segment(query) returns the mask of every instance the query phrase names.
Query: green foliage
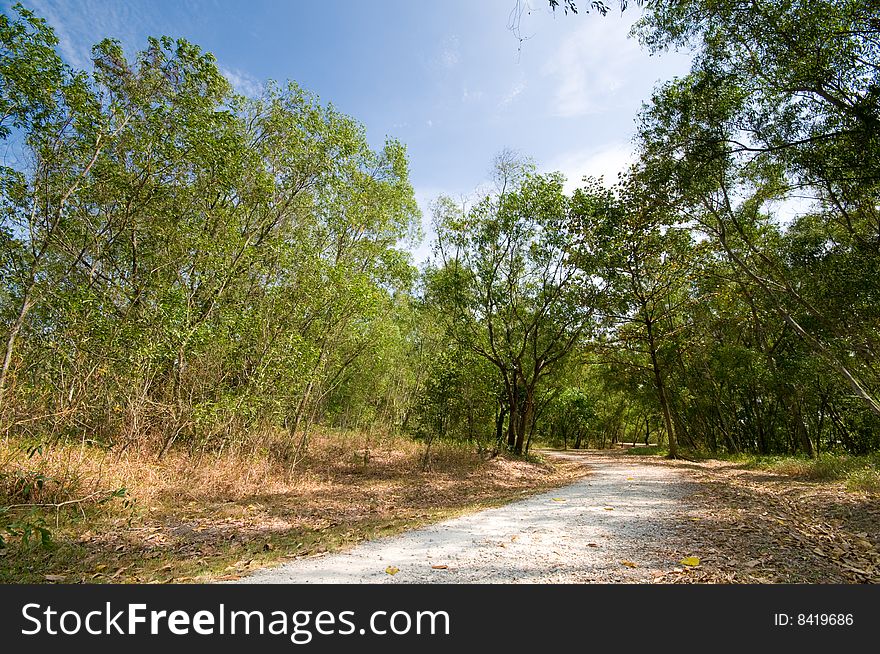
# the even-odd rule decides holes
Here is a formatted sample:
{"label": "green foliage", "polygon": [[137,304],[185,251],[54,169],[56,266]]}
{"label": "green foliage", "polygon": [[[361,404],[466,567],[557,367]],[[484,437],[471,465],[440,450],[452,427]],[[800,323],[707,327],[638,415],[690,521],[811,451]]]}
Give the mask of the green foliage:
{"label": "green foliage", "polygon": [[10,539],[14,539],[19,547],[27,548],[35,544],[45,548],[51,547],[52,543],[51,531],[46,525],[45,518],[35,509],[25,515],[14,515],[5,507],[0,507],[0,548],[11,546]]}
{"label": "green foliage", "polygon": [[109,445],[154,448],[163,453],[176,442],[207,450],[242,445],[258,430],[286,426],[294,443],[304,444],[310,425],[348,404],[347,415],[357,421],[371,419],[389,392],[382,384],[354,388],[354,373],[389,375],[394,371],[368,366],[382,360],[381,350],[403,352],[406,347],[395,344],[394,315],[410,291],[416,273],[397,243],[417,233],[419,214],[409,179],[405,147],[391,138],[378,151],[369,146],[363,127],[292,83],[268,85],[258,100],[236,96],[208,53],[182,39],[150,38],[144,50],[129,60],[119,43],[109,38],[94,46],[91,71],[71,71],[56,54],[57,39],[43,21],[18,7],[18,21],[3,15],[0,106],[5,136],[36,166],[27,168],[13,163],[3,169],[0,262],[4,280],[0,301],[5,351],[0,387],[0,415],[9,432],[19,435],[81,436]]}
{"label": "green foliage", "polygon": [[448,198],[441,198],[434,207],[439,266],[427,272],[427,300],[436,307],[450,338],[461,348],[467,349],[495,367],[507,421],[507,447],[516,453],[522,453],[535,424],[539,392],[544,380],[558,369],[593,324],[594,296],[599,291],[590,276],[592,260],[571,246],[585,238],[580,228],[586,223],[563,192],[561,175],[534,175],[530,165],[505,152],[496,161],[496,192],[482,197],[470,209],[458,207]]}
{"label": "green foliage", "polygon": [[765,470],[778,474],[815,482],[844,482],[848,490],[875,493],[880,489],[880,457],[876,454],[858,456],[836,453],[825,453],[813,459],[797,456],[740,454],[721,458],[735,462],[740,468]]}
{"label": "green foliage", "polygon": [[623,451],[629,455],[648,455],[646,456],[665,454],[666,450],[658,446],[644,446],[640,447],[633,447],[627,448]]}
{"label": "green foliage", "polygon": [[[302,458],[313,424],[406,431],[429,444],[437,437],[490,451],[526,452],[533,438],[560,446],[605,447],[620,443],[657,443],[670,451],[808,455],[822,476],[826,453],[864,455],[880,449],[880,295],[880,131],[877,7],[866,0],[824,0],[816,3],[687,0],[649,3],[636,31],[648,48],[692,47],[696,58],[691,74],[660,86],[638,123],[639,162],[609,188],[594,179],[567,195],[561,174],[537,174],[531,163],[505,152],[496,161],[493,190],[464,205],[439,197],[434,206],[436,261],[419,276],[399,244],[418,235],[420,216],[411,187],[405,146],[392,139],[373,149],[362,126],[291,82],[267,84],[259,99],[236,95],[211,56],[185,40],[154,38],[132,59],[110,38],[94,46],[90,71],[72,70],[57,53],[57,38],[45,22],[19,5],[0,17],[0,133],[6,153],[0,173],[0,318],[3,336],[0,413],[4,433],[30,443],[72,438],[109,448],[143,447],[161,454],[176,445],[206,451],[259,446],[260,434],[286,428],[287,442],[277,454],[292,465]],[[779,207],[804,194],[814,201],[784,220]],[[857,487],[871,487],[873,471],[857,467],[846,471]],[[38,523],[15,525],[17,538],[40,536]],[[49,482],[37,475],[20,479],[23,494]],[[550,3],[575,12],[575,3]]]}

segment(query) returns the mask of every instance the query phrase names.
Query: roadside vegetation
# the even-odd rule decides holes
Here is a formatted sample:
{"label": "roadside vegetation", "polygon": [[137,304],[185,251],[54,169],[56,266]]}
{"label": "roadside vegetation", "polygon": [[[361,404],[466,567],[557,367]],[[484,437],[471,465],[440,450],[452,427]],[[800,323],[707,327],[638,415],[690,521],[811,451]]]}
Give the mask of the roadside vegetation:
{"label": "roadside vegetation", "polygon": [[586,473],[578,463],[526,461],[501,455],[488,460],[470,447],[448,442],[435,443],[430,469],[422,470],[423,447],[409,438],[368,432],[322,431],[315,434],[315,446],[293,474],[286,465],[258,450],[197,455],[176,449],[158,461],[155,456],[128,452],[120,454],[71,444],[52,447],[31,455],[12,444],[0,444],[3,475],[0,479],[0,504],[20,507],[4,514],[7,544],[0,548],[0,583],[70,583],[191,582],[233,578],[270,563],[329,552],[370,539],[497,504],[571,482]]}
{"label": "roadside vegetation", "polygon": [[19,4],[0,16],[0,577],[7,580],[149,580],[238,574],[256,561],[312,553],[558,483],[574,472],[535,459],[534,446],[607,449],[630,442],[631,454],[663,452],[670,458],[706,456],[801,479],[832,480],[859,492],[877,491],[880,441],[880,22],[876,5],[866,0],[778,1],[647,1],[634,31],[647,50],[686,48],[695,55],[690,73],[659,85],[636,120],[635,162],[614,180],[584,178],[572,193],[560,172],[541,172],[527,156],[504,149],[493,162],[491,182],[463,200],[440,196],[431,204],[432,258],[417,268],[407,250],[422,232],[405,143],[368,138],[367,128],[292,81],[267,83],[256,95],[242,95],[222,74],[213,55],[181,38],[152,37],[133,55],[110,37],[95,45],[85,70],[63,60],[57,35],[43,19]]}

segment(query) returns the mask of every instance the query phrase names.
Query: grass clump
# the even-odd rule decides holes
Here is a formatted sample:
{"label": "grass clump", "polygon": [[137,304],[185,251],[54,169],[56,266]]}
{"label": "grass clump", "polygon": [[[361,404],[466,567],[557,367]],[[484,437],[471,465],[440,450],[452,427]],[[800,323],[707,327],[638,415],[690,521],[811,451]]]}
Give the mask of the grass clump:
{"label": "grass clump", "polygon": [[630,447],[625,449],[624,452],[631,455],[665,455],[667,452],[666,448],[655,445],[647,446]]}
{"label": "grass clump", "polygon": [[815,482],[844,482],[848,490],[880,493],[880,453],[859,456],[843,454],[824,453],[815,458],[787,455],[758,455],[740,454],[724,458],[739,463],[741,468],[764,470],[777,474]]}

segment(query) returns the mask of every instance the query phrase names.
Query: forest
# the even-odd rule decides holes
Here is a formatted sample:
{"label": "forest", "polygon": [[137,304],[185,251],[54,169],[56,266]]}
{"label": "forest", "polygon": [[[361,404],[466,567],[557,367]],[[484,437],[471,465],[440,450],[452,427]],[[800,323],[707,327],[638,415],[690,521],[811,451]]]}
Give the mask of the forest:
{"label": "forest", "polygon": [[[678,48],[695,53],[690,74],[659,84],[636,120],[636,162],[613,179],[586,178],[569,194],[562,173],[540,171],[526,154],[500,148],[492,165],[492,185],[465,199],[437,196],[431,204],[432,259],[415,267],[407,246],[422,237],[405,144],[392,138],[372,148],[363,125],[291,81],[268,83],[256,97],[237,92],[199,45],[166,36],[151,39],[132,57],[112,37],[94,45],[90,70],[78,70],[63,59],[50,24],[21,5],[0,16],[0,216],[0,357],[0,422],[6,464],[0,470],[7,505],[35,503],[52,480],[39,463],[52,449],[68,448],[161,461],[170,456],[254,456],[293,474],[322,451],[321,433],[390,433],[415,444],[419,469],[430,470],[433,454],[452,444],[482,458],[527,456],[534,447],[607,448],[623,443],[655,447],[672,458],[712,455],[869,455],[880,448],[880,7],[873,0],[768,1],[644,0],[635,30],[642,47],[657,52]],[[11,508],[0,512],[0,535],[12,540],[37,523]],[[564,20],[612,20],[616,6],[594,5]],[[550,1],[557,14],[579,8]]]}

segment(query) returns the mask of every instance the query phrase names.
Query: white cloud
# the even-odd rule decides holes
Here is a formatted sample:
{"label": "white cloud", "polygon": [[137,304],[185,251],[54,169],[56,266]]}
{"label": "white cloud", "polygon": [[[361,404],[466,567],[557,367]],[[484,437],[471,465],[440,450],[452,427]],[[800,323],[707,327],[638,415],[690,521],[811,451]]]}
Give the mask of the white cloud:
{"label": "white cloud", "polygon": [[107,3],[94,0],[82,0],[73,7],[57,0],[31,0],[25,4],[39,16],[46,19],[53,29],[59,41],[58,48],[61,55],[68,64],[80,70],[91,70],[91,47],[104,38],[114,38],[120,40],[125,46],[140,49],[146,46],[145,42],[136,42],[135,28],[143,23],[143,16],[140,8],[128,3]]}
{"label": "white cloud", "polygon": [[800,193],[789,193],[784,199],[773,202],[768,207],[771,213],[779,224],[786,228],[792,224],[796,218],[814,211],[820,206],[817,198],[810,195],[804,195]]}
{"label": "white cloud", "polygon": [[472,91],[466,85],[462,92],[462,102],[466,103],[473,102],[478,102],[483,99],[484,93],[480,90]]}
{"label": "white cloud", "polygon": [[228,68],[218,64],[219,71],[231,84],[235,92],[252,98],[260,96],[263,90],[264,85],[261,81],[247,73],[238,69]]}
{"label": "white cloud", "polygon": [[551,160],[540,168],[548,172],[558,171],[564,174],[567,180],[564,189],[568,193],[581,186],[583,176],[603,177],[607,185],[616,183],[618,173],[623,172],[635,161],[635,154],[630,144],[617,142],[605,144],[594,148],[569,152]]}
{"label": "white cloud", "polygon": [[439,62],[442,67],[448,69],[452,68],[459,64],[461,59],[459,45],[459,39],[455,36],[451,36],[443,41],[442,48],[439,58]]}
{"label": "white cloud", "polygon": [[438,196],[448,194],[441,189],[432,187],[415,187],[414,195],[422,214],[421,224],[423,237],[420,243],[408,243],[404,246],[411,254],[416,264],[423,264],[432,258],[432,249],[435,236],[432,221],[431,204]]}
{"label": "white cloud", "polygon": [[426,121],[426,125],[428,128],[432,128],[433,126],[433,120],[429,119]]}
{"label": "white cloud", "polygon": [[575,117],[607,110],[621,103],[619,96],[626,86],[632,85],[633,76],[641,74],[635,66],[644,56],[635,40],[627,38],[629,23],[616,16],[597,18],[591,16],[592,20],[582,21],[581,26],[564,39],[544,69],[544,74],[556,79],[556,89],[554,103],[550,113],[562,117]]}
{"label": "white cloud", "polygon": [[509,105],[526,90],[527,86],[526,82],[523,80],[518,80],[502,98],[499,103],[499,108],[503,108]]}
{"label": "white cloud", "polygon": [[467,192],[431,186],[415,186],[414,195],[422,214],[421,224],[423,237],[420,243],[401,243],[401,246],[408,250],[412,256],[415,263],[421,265],[435,258],[433,248],[435,244],[436,234],[433,223],[434,217],[432,210],[432,205],[439,197],[444,196],[453,199],[457,205],[470,206],[475,199],[491,191],[491,186],[488,181],[484,181],[477,187]]}

